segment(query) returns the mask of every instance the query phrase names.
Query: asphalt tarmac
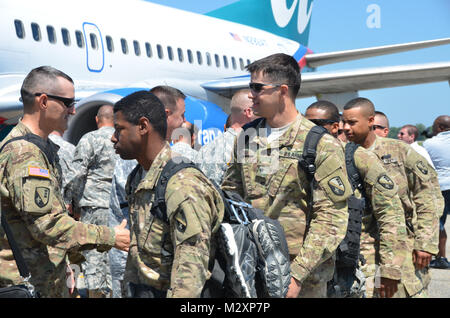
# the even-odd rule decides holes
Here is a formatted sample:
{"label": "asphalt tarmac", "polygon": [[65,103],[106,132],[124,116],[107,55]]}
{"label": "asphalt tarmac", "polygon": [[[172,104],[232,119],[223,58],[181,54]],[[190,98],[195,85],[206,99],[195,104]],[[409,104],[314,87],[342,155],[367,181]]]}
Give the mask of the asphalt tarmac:
{"label": "asphalt tarmac", "polygon": [[[445,270],[441,269],[430,269],[432,278],[429,287],[429,298],[450,298],[450,269]],[[450,233],[450,224],[449,219],[450,215],[448,215],[447,220],[445,226],[447,237]],[[446,256],[448,260],[450,256],[450,240],[447,240],[446,249]]]}

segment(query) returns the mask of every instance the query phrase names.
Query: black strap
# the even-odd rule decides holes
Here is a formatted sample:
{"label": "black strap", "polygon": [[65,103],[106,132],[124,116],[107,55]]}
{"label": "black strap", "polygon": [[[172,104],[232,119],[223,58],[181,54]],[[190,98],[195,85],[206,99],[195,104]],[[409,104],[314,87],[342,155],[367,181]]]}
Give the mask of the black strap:
{"label": "black strap", "polygon": [[345,147],[345,159],[348,178],[351,184],[353,190],[358,189],[361,191],[363,186],[361,177],[357,168],[356,167],[354,160],[354,154],[357,149],[360,146],[357,144],[352,142],[348,142]]}
{"label": "black strap", "polygon": [[299,160],[299,165],[306,174],[308,180],[311,182],[313,181],[315,172],[316,171],[315,162],[317,149],[317,145],[319,141],[324,134],[328,133],[327,129],[321,126],[313,126],[308,133],[305,140],[302,156],[302,159]]}
{"label": "black strap", "polygon": [[169,223],[167,215],[167,209],[165,199],[165,194],[167,185],[170,178],[174,175],[179,171],[186,168],[194,168],[201,171],[194,163],[183,157],[176,157],[177,161],[176,162],[172,159],[169,160],[164,167],[158,180],[155,190],[155,197],[153,205],[150,212],[157,218],[165,222],[165,223]]}
{"label": "black strap", "polygon": [[[12,232],[6,220],[5,214],[2,211],[1,216],[1,224],[5,232],[14,257],[20,274],[22,278],[28,278],[31,276],[28,268],[21,252],[15,240]],[[0,153],[2,152],[6,145],[12,142],[19,140],[25,140],[34,144],[40,148],[48,158],[47,153],[49,151],[46,143],[39,136],[31,134],[26,134],[28,135],[16,137],[9,140],[0,148]],[[52,155],[53,161],[55,156],[56,155]]]}

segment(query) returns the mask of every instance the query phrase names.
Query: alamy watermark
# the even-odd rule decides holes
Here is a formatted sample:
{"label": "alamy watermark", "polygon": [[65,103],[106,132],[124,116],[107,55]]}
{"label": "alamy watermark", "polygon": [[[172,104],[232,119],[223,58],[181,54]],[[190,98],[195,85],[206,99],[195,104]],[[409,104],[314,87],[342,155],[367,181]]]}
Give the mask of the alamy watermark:
{"label": "alamy watermark", "polygon": [[368,28],[381,28],[381,9],[379,5],[375,4],[370,4],[367,8],[365,12],[370,13],[366,20],[366,24]]}

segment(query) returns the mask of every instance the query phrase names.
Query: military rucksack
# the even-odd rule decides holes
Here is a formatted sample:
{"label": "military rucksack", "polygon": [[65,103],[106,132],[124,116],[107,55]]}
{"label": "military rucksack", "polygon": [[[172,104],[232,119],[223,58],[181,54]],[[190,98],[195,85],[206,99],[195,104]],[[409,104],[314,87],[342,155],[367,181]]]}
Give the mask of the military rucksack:
{"label": "military rucksack", "polygon": [[[222,297],[243,298],[266,297],[285,297],[290,283],[290,262],[288,248],[283,229],[278,221],[266,217],[262,211],[254,208],[246,202],[236,193],[221,190],[217,185],[212,182],[222,197],[225,208],[224,216],[217,233],[218,246],[215,257],[210,263],[209,269],[212,273],[211,279],[206,282],[202,297]],[[182,169],[194,168],[202,172],[196,165],[185,158],[181,162],[177,156],[177,161],[169,160],[162,170],[155,189],[155,197],[151,212],[155,217],[168,223],[167,209],[165,199],[166,188],[170,178]]]}

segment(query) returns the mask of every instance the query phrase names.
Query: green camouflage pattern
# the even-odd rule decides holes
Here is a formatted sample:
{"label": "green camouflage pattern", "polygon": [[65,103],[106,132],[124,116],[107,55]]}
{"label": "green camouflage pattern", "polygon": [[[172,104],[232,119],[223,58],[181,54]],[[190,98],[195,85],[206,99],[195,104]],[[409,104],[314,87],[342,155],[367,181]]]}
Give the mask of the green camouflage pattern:
{"label": "green camouflage pattern", "polygon": [[134,178],[129,177],[126,188],[129,203],[131,242],[124,277],[124,283],[146,284],[159,290],[168,291],[167,297],[200,297],[205,281],[212,275],[208,270],[208,265],[214,252],[214,233],[217,231],[223,217],[224,209],[222,198],[211,182],[199,171],[193,168],[182,169],[170,179],[167,186],[165,196],[169,224],[153,216],[150,212],[155,195],[155,187],[164,166],[172,158],[172,153],[167,143],[155,159],[147,173],[140,167]]}
{"label": "green camouflage pattern", "polygon": [[412,250],[423,251],[433,254],[437,254],[438,250],[439,226],[439,220],[438,211],[442,211],[443,203],[443,199],[437,183],[437,175],[434,170],[428,163],[425,158],[420,155],[409,145],[399,140],[384,138],[376,136],[375,142],[368,150],[373,151],[382,162],[389,176],[398,186],[398,193],[401,200],[408,232],[407,244],[408,252],[402,270],[402,278],[401,282],[406,290],[409,296],[413,296],[419,293],[424,287],[412,261]]}
{"label": "green camouflage pattern", "polygon": [[[375,274],[379,277],[383,277],[395,280],[401,280],[401,267],[405,260],[408,251],[406,243],[407,239],[407,235],[405,219],[400,199],[398,195],[398,187],[395,183],[388,175],[382,163],[376,155],[362,147],[358,147],[354,154],[354,159],[355,165],[362,179],[367,202],[362,221],[362,229],[360,245],[360,251],[365,260],[365,264],[360,267],[366,278],[366,297],[371,298],[373,294]],[[359,190],[355,190],[355,196],[359,198],[363,195]]]}
{"label": "green camouflage pattern", "polygon": [[301,157],[306,136],[314,124],[299,114],[293,123],[279,139],[269,144],[264,134],[264,121],[260,122],[256,128],[257,135],[250,136],[247,146],[244,142],[246,134],[251,134],[250,128],[239,135],[234,146],[233,157],[222,183],[223,190],[238,192],[248,202],[265,212],[268,217],[279,220],[284,229],[291,259],[291,275],[301,282],[307,294],[306,281],[309,276],[313,277],[316,269],[325,274],[319,280],[325,285],[333,276],[333,262],[329,261],[333,256],[337,247],[345,236],[348,222],[347,199],[352,193],[351,187],[348,181],[344,162],[344,153],[339,141],[330,135],[324,135],[317,144],[316,169],[315,178],[317,185],[312,191],[313,206],[311,211],[310,206],[311,191],[309,183],[303,170],[298,167],[298,161]]}
{"label": "green camouflage pattern", "polygon": [[[56,167],[50,163],[40,149],[32,143],[23,140],[19,140],[8,144],[0,155],[0,174],[1,212],[4,213],[31,273],[31,282],[42,297],[68,297],[68,291],[66,281],[66,265],[68,261],[68,253],[76,253],[83,250],[96,248],[100,251],[106,251],[115,245],[115,233],[113,229],[91,225],[87,225],[76,221],[68,215],[60,190],[60,176]],[[21,280],[4,231],[0,227],[0,286],[4,287],[13,284],[19,284]],[[24,135],[31,132],[25,125],[20,122],[4,140],[0,146],[11,138]],[[37,176],[31,172],[30,167],[42,168],[47,176]]]}

